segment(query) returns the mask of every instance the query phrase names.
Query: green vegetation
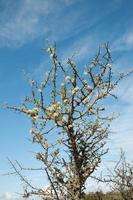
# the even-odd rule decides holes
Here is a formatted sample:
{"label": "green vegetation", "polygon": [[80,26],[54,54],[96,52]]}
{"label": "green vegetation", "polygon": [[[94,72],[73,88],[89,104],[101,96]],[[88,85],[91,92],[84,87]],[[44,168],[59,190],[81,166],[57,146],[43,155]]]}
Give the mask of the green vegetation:
{"label": "green vegetation", "polygon": [[92,193],[85,196],[84,199],[85,200],[123,200],[120,194],[121,193],[115,192],[109,192],[105,194],[101,192],[95,192],[97,193]]}

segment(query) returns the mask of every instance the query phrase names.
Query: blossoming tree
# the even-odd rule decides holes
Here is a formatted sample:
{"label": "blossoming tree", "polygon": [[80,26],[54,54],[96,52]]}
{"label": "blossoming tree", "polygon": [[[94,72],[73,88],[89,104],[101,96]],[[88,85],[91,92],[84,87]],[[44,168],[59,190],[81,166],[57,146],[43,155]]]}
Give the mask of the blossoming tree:
{"label": "blossoming tree", "polygon": [[37,195],[44,200],[82,200],[83,198],[87,180],[100,165],[102,156],[108,151],[105,147],[107,137],[108,138],[110,122],[113,118],[112,116],[107,116],[105,105],[105,99],[110,98],[117,98],[112,92],[122,78],[128,74],[123,73],[116,75],[113,74],[111,63],[111,57],[108,45],[105,45],[100,47],[98,53],[90,63],[86,65],[84,70],[77,67],[73,60],[69,58],[65,64],[62,64],[57,55],[55,47],[51,46],[48,47],[47,51],[51,58],[52,62],[52,68],[47,74],[46,78],[39,84],[33,80],[31,82],[31,96],[25,98],[25,101],[21,107],[7,107],[10,109],[24,114],[30,118],[32,123],[32,127],[30,131],[33,144],[38,144],[41,148],[36,154],[36,159],[40,161],[41,167],[40,169],[46,174],[49,183],[46,189],[34,187],[22,174],[22,170],[26,170],[18,163],[14,163],[10,161],[15,173],[20,176],[26,187],[24,193],[24,197],[29,197],[33,195]]}

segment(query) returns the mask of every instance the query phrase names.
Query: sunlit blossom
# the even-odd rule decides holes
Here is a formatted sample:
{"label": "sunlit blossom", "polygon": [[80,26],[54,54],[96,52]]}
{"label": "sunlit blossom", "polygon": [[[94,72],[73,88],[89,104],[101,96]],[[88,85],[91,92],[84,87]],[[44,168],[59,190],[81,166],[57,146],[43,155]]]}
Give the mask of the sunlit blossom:
{"label": "sunlit blossom", "polygon": [[80,88],[78,86],[74,88],[71,92],[73,94],[75,94]]}
{"label": "sunlit blossom", "polygon": [[66,80],[69,81],[71,81],[71,77],[70,76],[66,76]]}

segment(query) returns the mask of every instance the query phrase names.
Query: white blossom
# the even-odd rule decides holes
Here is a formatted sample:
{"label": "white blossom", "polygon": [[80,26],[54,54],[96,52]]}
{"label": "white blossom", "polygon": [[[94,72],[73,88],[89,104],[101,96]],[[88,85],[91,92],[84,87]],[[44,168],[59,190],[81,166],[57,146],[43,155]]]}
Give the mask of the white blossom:
{"label": "white blossom", "polygon": [[43,91],[40,89],[38,89],[38,92],[41,93]]}
{"label": "white blossom", "polygon": [[92,91],[93,88],[89,85],[86,85],[85,88],[86,90],[91,91]]}
{"label": "white blossom", "polygon": [[49,48],[51,47],[47,48],[47,52],[50,52],[51,49]]}
{"label": "white blossom", "polygon": [[88,98],[85,98],[83,101],[84,105],[85,104],[88,102]]}
{"label": "white blossom", "polygon": [[39,109],[37,108],[33,108],[35,109],[30,110],[32,109],[27,109],[23,110],[28,116],[33,117],[37,116],[39,112]]}
{"label": "white blossom", "polygon": [[50,57],[53,58],[54,54],[53,55],[51,52]]}
{"label": "white blossom", "polygon": [[70,76],[66,76],[66,80],[69,81],[71,81],[71,77]]}
{"label": "white blossom", "polygon": [[29,133],[33,133],[33,129],[31,128],[29,131]]}
{"label": "white blossom", "polygon": [[65,83],[61,83],[61,86],[64,87],[65,85]]}
{"label": "white blossom", "polygon": [[55,109],[59,107],[60,106],[60,102],[52,102],[51,105],[52,108]]}
{"label": "white blossom", "polygon": [[73,126],[71,123],[68,127],[68,128],[72,128]]}
{"label": "white blossom", "polygon": [[64,103],[68,103],[69,102],[68,99],[64,99]]}
{"label": "white blossom", "polygon": [[39,109],[37,108],[33,108],[35,109],[31,110],[37,113],[39,112]]}
{"label": "white blossom", "polygon": [[36,116],[33,116],[32,119],[34,121],[35,121],[40,117]]}
{"label": "white blossom", "polygon": [[72,83],[74,83],[74,81],[76,80],[72,79]]}
{"label": "white blossom", "polygon": [[92,63],[91,62],[90,67],[94,67],[95,65],[96,64]]}
{"label": "white blossom", "polygon": [[46,112],[46,116],[50,119],[56,120],[55,119],[60,117],[61,116],[60,113],[60,102],[52,102],[50,106],[47,108]]}
{"label": "white blossom", "polygon": [[109,63],[105,66],[110,67],[111,67],[111,64]]}
{"label": "white blossom", "polygon": [[90,114],[95,114],[97,112],[93,109],[89,109],[89,111],[92,113]]}
{"label": "white blossom", "polygon": [[86,75],[88,75],[87,71],[85,70],[83,74]]}
{"label": "white blossom", "polygon": [[79,89],[78,85],[77,87],[76,87],[70,92],[73,94],[75,94]]}
{"label": "white blossom", "polygon": [[53,112],[53,117],[55,118],[59,116],[59,113],[55,112],[54,114]]}

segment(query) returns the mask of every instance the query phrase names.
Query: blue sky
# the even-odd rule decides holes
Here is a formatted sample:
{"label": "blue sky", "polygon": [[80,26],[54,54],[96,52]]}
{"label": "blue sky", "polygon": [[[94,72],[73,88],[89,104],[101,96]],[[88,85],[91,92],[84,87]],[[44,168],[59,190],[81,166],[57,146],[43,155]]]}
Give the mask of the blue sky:
{"label": "blue sky", "polygon": [[[24,71],[39,80],[44,75],[48,68],[49,64],[47,59],[47,55],[42,52],[41,48],[46,47],[47,41],[56,42],[59,54],[62,59],[69,57],[76,53],[75,59],[81,64],[88,60],[93,55],[95,55],[99,45],[106,42],[110,43],[115,69],[117,71],[125,71],[133,67],[133,16],[132,12],[133,8],[133,0],[127,0],[53,0],[0,0],[0,67],[1,71],[0,76],[0,103],[7,102],[13,105],[17,105],[30,90],[24,76]],[[6,159],[8,157],[20,160],[26,164],[34,163],[32,156],[32,147],[29,143],[28,138],[28,130],[30,127],[30,123],[25,117],[12,113],[8,111],[0,110],[0,174],[5,173],[9,171],[10,167]],[[110,147],[112,150],[107,159],[115,160],[119,152],[119,148],[122,147],[125,149],[128,159],[132,160],[133,142],[133,138],[132,134],[133,126],[133,76],[123,81],[117,90],[119,101],[109,107],[112,110],[120,112],[120,117],[112,125],[112,129],[118,133],[111,136]],[[11,196],[21,187],[17,178],[1,176],[0,179],[0,200],[15,199]],[[35,179],[39,183],[39,177]]]}

